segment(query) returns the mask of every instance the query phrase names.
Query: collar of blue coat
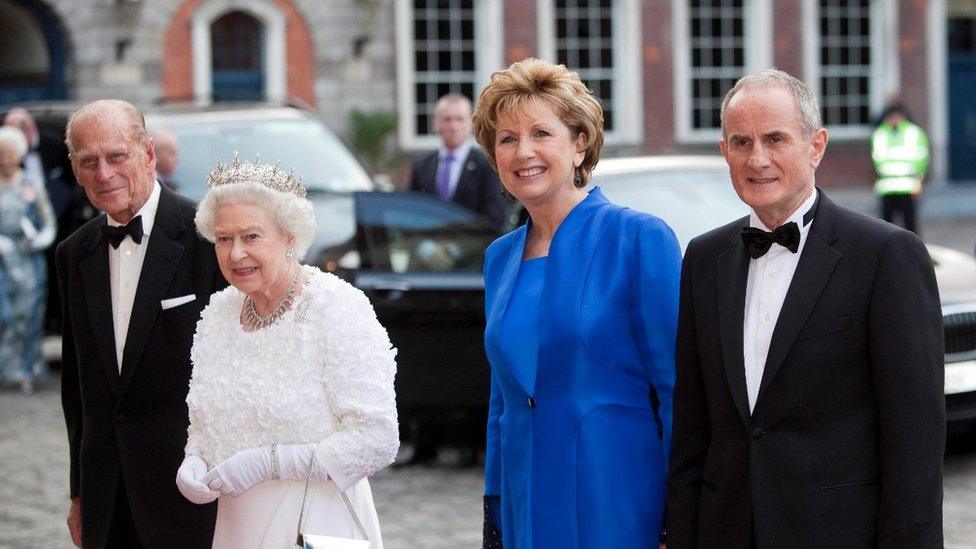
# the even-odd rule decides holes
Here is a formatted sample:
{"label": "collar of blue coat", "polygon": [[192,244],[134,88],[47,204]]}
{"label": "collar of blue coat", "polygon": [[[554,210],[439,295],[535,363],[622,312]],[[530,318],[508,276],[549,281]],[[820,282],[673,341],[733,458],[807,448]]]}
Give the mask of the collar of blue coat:
{"label": "collar of blue coat", "polygon": [[[594,229],[590,222],[594,215],[602,210],[618,211],[620,207],[612,204],[604,195],[599,187],[594,187],[589,192],[587,197],[573,208],[559,226],[550,245],[546,269],[546,287],[543,306],[547,295],[553,295],[552,284],[569,285],[578,283],[578,277],[571,274],[572,270],[562,270],[572,265],[580,266],[587,261],[598,241],[602,232]],[[531,218],[527,223],[500,239],[502,246],[492,246],[488,252],[489,262],[500,261],[504,262],[504,267],[500,273],[493,269],[486,276],[498,276],[496,294],[489,307],[488,313],[489,321],[503,318],[522,262],[527,234],[531,226]],[[549,275],[555,271],[566,275],[555,278]]]}

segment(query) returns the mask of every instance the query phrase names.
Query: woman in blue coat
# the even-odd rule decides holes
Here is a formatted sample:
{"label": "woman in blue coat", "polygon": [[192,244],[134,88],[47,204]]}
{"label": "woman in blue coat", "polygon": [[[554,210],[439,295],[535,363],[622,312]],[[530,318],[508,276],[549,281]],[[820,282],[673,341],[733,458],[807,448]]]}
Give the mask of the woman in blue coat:
{"label": "woman in blue coat", "polygon": [[611,204],[598,189],[584,191],[603,144],[603,111],[575,73],[544,61],[529,58],[496,73],[481,94],[474,117],[476,138],[497,170],[506,191],[522,202],[531,217],[527,224],[495,241],[486,251],[485,282],[487,324],[485,341],[492,372],[486,463],[486,547],[551,549],[656,548],[664,514],[665,482],[670,441],[680,250],[672,230],[658,218]]}

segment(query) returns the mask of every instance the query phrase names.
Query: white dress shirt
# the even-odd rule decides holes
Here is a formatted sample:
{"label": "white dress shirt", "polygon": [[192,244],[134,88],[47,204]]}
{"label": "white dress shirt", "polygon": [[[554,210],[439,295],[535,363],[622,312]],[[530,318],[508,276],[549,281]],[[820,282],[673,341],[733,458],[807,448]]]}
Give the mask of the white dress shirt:
{"label": "white dress shirt", "polygon": [[[800,231],[800,239],[797,252],[793,253],[787,248],[774,242],[766,254],[756,259],[750,259],[745,299],[743,343],[745,375],[750,411],[754,410],[774,329],[796,269],[809,232],[810,224],[804,225],[803,217],[815,203],[817,195],[815,190],[811,195],[783,224],[795,221]],[[753,210],[750,215],[750,226],[771,232],[759,219]]]}
{"label": "white dress shirt", "polygon": [[453,159],[450,169],[449,179],[450,185],[450,196],[453,200],[461,174],[470,152],[472,145],[471,140],[467,140],[455,149],[450,150],[441,145],[438,152],[438,171],[444,160],[448,152],[452,153]]}
{"label": "white dress shirt", "polygon": [[[155,181],[153,190],[149,198],[136,215],[142,217],[143,238],[141,244],[137,244],[127,235],[116,249],[108,244],[111,295],[117,362],[121,374],[123,354],[137,288],[160,197],[160,184]],[[118,226],[123,225],[107,215],[108,226]]]}

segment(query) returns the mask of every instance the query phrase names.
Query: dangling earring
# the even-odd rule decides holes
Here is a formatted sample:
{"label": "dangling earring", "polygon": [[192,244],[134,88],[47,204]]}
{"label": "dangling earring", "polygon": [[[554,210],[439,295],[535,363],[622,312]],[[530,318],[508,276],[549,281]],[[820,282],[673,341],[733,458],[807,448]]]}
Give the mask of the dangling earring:
{"label": "dangling earring", "polygon": [[286,260],[291,261],[295,260],[296,258],[296,254],[294,250],[295,249],[289,249],[286,253],[286,257],[285,255]]}
{"label": "dangling earring", "polygon": [[575,170],[574,181],[574,185],[579,188],[584,186],[583,180],[578,167]]}
{"label": "dangling earring", "polygon": [[507,191],[503,186],[500,194],[507,200],[511,202],[513,202],[516,200],[514,196]]}

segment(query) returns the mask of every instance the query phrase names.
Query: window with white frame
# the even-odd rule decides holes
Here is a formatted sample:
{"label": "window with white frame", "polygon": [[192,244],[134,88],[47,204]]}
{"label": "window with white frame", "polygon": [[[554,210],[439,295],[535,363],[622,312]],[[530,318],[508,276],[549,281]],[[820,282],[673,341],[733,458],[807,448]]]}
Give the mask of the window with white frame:
{"label": "window with white frame", "polygon": [[819,0],[818,26],[819,30],[819,85],[824,124],[830,126],[861,126],[870,124],[872,115],[873,55],[871,0]]}
{"label": "window with white frame", "polygon": [[613,131],[616,112],[615,105],[615,95],[613,29],[614,12],[612,6],[612,0],[554,0],[555,26],[555,60],[578,73],[587,86],[601,102],[604,109],[605,131]]}
{"label": "window with white frame", "polygon": [[476,68],[475,0],[412,0],[413,49],[414,65],[415,123],[418,135],[433,133],[432,127],[435,105],[438,98],[449,93],[461,93],[474,101],[477,77]]}
{"label": "window with white frame", "polygon": [[474,100],[491,73],[502,66],[501,38],[503,29],[503,0],[397,0],[394,5],[396,10],[397,102],[399,114],[398,137],[401,146],[409,151],[437,147],[438,141],[432,127],[435,105],[438,98],[448,93],[460,93]]}
{"label": "window with white frame", "polygon": [[577,72],[586,85],[600,101],[604,111],[604,120],[607,143],[638,142],[642,135],[642,97],[640,73],[640,25],[639,0],[538,0],[540,56],[549,60],[566,65],[570,69]]}
{"label": "window with white frame", "polygon": [[690,50],[689,71],[691,104],[689,113],[691,130],[716,129],[720,127],[720,107],[725,94],[747,70],[745,27],[746,11],[745,0],[690,0],[688,18],[690,28],[688,46]]}

